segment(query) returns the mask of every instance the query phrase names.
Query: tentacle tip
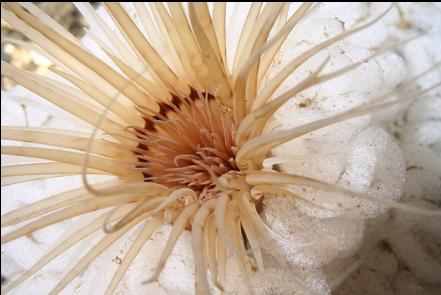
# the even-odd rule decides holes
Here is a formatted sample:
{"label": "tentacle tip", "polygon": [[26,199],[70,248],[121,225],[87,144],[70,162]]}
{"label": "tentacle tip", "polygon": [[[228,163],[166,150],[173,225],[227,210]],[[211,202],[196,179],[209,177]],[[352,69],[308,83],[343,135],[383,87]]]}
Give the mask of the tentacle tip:
{"label": "tentacle tip", "polygon": [[226,291],[225,290],[225,289],[222,284],[218,281],[216,281],[215,286],[222,292]]}
{"label": "tentacle tip", "polygon": [[158,281],[157,280],[157,278],[152,278],[148,279],[144,281],[140,284],[145,285]]}
{"label": "tentacle tip", "polygon": [[112,229],[109,229],[105,227],[103,227],[103,232],[107,234],[111,234],[113,232]]}
{"label": "tentacle tip", "polygon": [[113,225],[115,226],[104,225],[102,228],[104,232],[104,233],[109,234],[115,233],[117,231],[121,228],[121,226]]}

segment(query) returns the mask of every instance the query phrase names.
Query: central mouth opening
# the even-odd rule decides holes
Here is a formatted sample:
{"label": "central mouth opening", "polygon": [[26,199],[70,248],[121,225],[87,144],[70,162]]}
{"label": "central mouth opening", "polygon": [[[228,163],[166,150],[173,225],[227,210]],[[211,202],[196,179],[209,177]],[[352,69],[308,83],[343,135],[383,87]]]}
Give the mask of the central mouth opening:
{"label": "central mouth opening", "polygon": [[198,92],[194,90],[185,98],[174,96],[170,102],[160,104],[160,113],[153,116],[145,115],[145,128],[134,128],[139,144],[135,153],[138,159],[137,170],[143,173],[144,181],[162,184],[172,189],[189,188],[196,192],[199,200],[208,200],[218,196],[220,192],[216,185],[214,179],[223,176],[240,176],[241,174],[235,160],[238,149],[235,140],[236,129],[231,110],[222,105],[220,101],[210,94]]}

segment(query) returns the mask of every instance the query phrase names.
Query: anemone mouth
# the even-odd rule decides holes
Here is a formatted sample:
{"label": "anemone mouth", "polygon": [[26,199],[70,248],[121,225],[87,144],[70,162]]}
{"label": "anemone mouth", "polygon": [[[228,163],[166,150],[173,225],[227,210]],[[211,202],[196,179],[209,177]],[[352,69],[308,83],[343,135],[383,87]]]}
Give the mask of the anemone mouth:
{"label": "anemone mouth", "polygon": [[230,109],[223,105],[221,101],[208,93],[200,93],[193,89],[187,97],[174,96],[170,102],[159,104],[160,110],[157,114],[152,116],[144,111],[143,116],[145,123],[144,128],[132,127],[131,131],[136,137],[139,143],[134,153],[139,161],[133,169],[143,173],[144,181],[161,184],[172,189],[189,188],[196,192],[199,200],[205,201],[218,196],[221,192],[215,183],[215,179],[222,176],[242,174],[237,165],[235,159],[238,149],[235,138],[236,130],[232,113]]}

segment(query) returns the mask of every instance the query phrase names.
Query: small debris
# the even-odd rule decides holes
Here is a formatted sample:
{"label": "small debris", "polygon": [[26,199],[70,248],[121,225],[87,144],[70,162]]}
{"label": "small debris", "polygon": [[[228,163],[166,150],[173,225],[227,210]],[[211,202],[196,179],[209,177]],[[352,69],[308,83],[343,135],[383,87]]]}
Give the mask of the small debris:
{"label": "small debris", "polygon": [[119,265],[122,263],[122,259],[118,256],[115,256],[114,260],[113,258],[112,261],[113,262]]}

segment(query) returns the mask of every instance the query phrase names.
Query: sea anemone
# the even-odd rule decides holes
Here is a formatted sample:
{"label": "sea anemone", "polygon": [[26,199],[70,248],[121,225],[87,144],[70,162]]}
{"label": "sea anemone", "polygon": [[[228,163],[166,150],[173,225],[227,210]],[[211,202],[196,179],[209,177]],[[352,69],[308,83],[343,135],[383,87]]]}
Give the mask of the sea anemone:
{"label": "sea anemone", "polygon": [[[83,13],[103,34],[88,33],[107,56],[105,62],[33,4],[3,3],[1,17],[35,44],[29,45],[52,61],[51,75],[45,76],[22,70],[2,61],[2,74],[90,125],[88,132],[49,128],[3,126],[2,140],[39,144],[2,146],[2,154],[48,160],[44,162],[2,166],[2,185],[69,175],[82,175],[83,186],[26,205],[2,216],[2,228],[26,223],[2,235],[2,244],[24,237],[53,224],[92,212],[93,219],[70,232],[43,257],[1,291],[7,293],[35,274],[47,264],[84,239],[101,230],[104,235],[78,261],[49,293],[55,294],[61,291],[105,250],[134,228],[141,227],[107,288],[106,294],[112,294],[138,253],[163,223],[172,224],[172,229],[153,274],[142,283],[157,281],[179,237],[186,231],[191,231],[191,243],[195,266],[195,293],[204,294],[227,289],[227,256],[236,255],[240,272],[248,290],[252,292],[250,273],[264,270],[263,252],[272,254],[281,264],[285,263],[281,248],[284,240],[265,223],[261,213],[266,202],[275,196],[300,201],[309,209],[356,219],[358,215],[370,216],[361,209],[371,206],[394,208],[423,215],[439,215],[439,211],[396,202],[397,196],[388,198],[305,175],[292,173],[286,166],[287,158],[277,150],[284,144],[332,125],[422,97],[440,85],[439,81],[420,89],[415,85],[438,65],[434,66],[363,104],[296,126],[279,130],[274,121],[275,113],[295,97],[314,87],[340,78],[391,49],[412,41],[414,37],[370,50],[368,55],[335,70],[332,57],[323,53],[327,48],[361,31],[369,29],[392,10],[392,5],[376,16],[306,49],[290,61],[276,74],[269,75],[268,71],[284,41],[299,24],[315,13],[319,4],[303,3],[291,14],[287,3],[251,4],[242,28],[233,55],[227,53],[230,46],[226,30],[226,3],[214,3],[211,12],[207,3],[191,3],[186,7],[179,3],[143,5],[134,4],[136,18],[131,17],[126,7],[117,3],[103,4],[118,29],[114,30],[87,4],[79,4]],[[281,93],[279,88],[288,77],[298,71],[304,73],[300,80]],[[114,176],[109,181],[91,183],[90,175]],[[296,191],[292,186],[313,190],[308,192]],[[299,103],[300,108],[307,106],[308,100]],[[373,137],[381,138],[382,133],[374,133]],[[336,200],[325,200],[337,194]]]}

